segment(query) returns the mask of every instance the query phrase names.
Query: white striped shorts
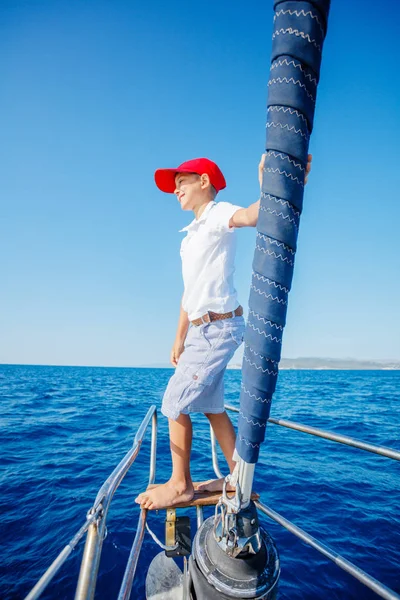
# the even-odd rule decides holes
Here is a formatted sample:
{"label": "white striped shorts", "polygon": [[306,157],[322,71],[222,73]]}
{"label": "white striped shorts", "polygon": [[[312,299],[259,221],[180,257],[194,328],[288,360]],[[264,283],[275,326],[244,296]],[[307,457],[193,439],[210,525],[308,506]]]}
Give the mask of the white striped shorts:
{"label": "white striped shorts", "polygon": [[196,327],[191,325],[185,343],[185,348],[179,359],[175,372],[169,382],[164,395],[161,410],[164,415],[171,419],[176,420],[180,414],[187,414],[195,412],[206,413],[224,413],[224,388],[223,377],[228,363],[243,340],[245,325],[244,317],[235,317],[233,318],[216,321]]}

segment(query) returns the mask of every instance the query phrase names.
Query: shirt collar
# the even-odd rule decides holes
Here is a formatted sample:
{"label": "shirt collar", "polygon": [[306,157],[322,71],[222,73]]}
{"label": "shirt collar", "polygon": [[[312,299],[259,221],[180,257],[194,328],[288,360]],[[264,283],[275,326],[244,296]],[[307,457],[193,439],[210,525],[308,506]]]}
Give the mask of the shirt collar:
{"label": "shirt collar", "polygon": [[178,231],[182,232],[189,231],[197,226],[197,225],[206,220],[208,214],[212,208],[216,203],[215,201],[210,201],[205,208],[199,219],[193,219],[189,225]]}

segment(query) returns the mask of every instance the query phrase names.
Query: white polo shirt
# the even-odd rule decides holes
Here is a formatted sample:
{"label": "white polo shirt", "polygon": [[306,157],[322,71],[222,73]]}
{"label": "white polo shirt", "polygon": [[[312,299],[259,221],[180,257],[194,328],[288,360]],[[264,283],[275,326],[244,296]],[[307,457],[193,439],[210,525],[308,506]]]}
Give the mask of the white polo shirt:
{"label": "white polo shirt", "polygon": [[198,220],[194,219],[189,225],[181,230],[188,233],[182,241],[181,248],[182,267],[184,286],[184,293],[182,301],[182,307],[187,313],[190,321],[201,317],[208,311],[219,313],[225,313],[235,310],[239,304],[233,281],[234,263],[236,248],[236,228],[229,228],[229,222],[234,213],[242,207],[225,202],[210,201]]}

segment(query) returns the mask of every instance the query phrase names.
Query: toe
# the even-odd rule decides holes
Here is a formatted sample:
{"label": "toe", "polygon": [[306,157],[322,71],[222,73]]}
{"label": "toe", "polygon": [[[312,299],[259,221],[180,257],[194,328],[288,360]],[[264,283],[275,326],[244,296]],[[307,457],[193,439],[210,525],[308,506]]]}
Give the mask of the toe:
{"label": "toe", "polygon": [[201,491],[207,491],[207,489],[209,485],[212,480],[207,480],[207,481],[200,483],[196,485],[196,490]]}

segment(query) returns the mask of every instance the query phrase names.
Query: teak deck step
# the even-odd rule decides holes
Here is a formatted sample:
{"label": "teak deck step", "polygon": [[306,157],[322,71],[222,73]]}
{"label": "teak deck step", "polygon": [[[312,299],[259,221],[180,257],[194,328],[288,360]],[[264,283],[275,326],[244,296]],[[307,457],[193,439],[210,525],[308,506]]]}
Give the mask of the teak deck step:
{"label": "teak deck step", "polygon": [[[203,506],[216,505],[218,502],[222,492],[215,492],[199,491],[195,489],[194,496],[191,501],[175,505],[171,507],[164,507],[164,509],[173,508],[183,508],[195,506]],[[252,492],[251,498],[254,502],[259,499],[259,494]],[[150,484],[147,489],[149,490],[157,486],[159,484]],[[195,488],[202,482],[198,482],[193,484]]]}

